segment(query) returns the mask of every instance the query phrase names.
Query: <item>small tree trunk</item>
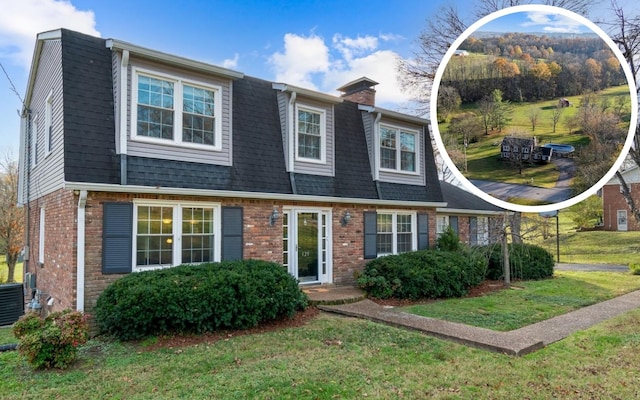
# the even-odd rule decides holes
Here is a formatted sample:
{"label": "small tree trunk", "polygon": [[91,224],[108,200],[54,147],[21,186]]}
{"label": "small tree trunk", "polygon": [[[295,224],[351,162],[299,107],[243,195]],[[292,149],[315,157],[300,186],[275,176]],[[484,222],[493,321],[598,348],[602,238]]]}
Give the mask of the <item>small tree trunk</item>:
{"label": "small tree trunk", "polygon": [[509,257],[508,244],[506,232],[502,236],[503,261],[504,271],[503,270],[504,275],[504,284],[507,288],[510,287],[510,268]]}
{"label": "small tree trunk", "polygon": [[7,283],[14,283],[15,281],[15,268],[17,261],[17,255],[13,255],[7,254],[6,257],[6,261],[8,268],[8,274]]}

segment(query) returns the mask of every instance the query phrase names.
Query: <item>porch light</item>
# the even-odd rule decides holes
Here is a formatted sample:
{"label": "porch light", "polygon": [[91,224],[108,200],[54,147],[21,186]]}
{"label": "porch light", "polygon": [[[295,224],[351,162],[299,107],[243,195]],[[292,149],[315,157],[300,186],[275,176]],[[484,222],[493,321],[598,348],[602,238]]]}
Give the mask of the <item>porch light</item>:
{"label": "porch light", "polygon": [[342,226],[346,226],[350,221],[351,219],[351,215],[349,211],[347,209],[344,214],[342,218],[341,219],[341,224]]}
{"label": "porch light", "polygon": [[274,206],[272,212],[269,216],[269,223],[272,227],[280,216],[278,212],[278,210],[277,206]]}

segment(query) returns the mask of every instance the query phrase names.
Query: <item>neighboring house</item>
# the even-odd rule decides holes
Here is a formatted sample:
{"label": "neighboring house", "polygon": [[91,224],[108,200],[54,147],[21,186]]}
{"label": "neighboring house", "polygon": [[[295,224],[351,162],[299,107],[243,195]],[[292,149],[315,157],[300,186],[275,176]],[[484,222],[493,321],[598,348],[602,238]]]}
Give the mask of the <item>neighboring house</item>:
{"label": "neighboring house", "polygon": [[441,188],[444,200],[447,202],[447,206],[437,208],[436,213],[437,222],[436,233],[441,234],[450,225],[462,242],[471,245],[485,245],[499,241],[499,235],[503,228],[505,210],[498,207],[453,184],[441,182]]}
{"label": "neighboring house", "polygon": [[191,263],[251,258],[279,262],[302,283],[347,285],[354,283],[354,273],[361,270],[368,260],[378,256],[427,248],[435,243],[437,210],[447,208],[437,176],[427,120],[375,106],[375,82],[364,77],[340,87],[341,97],[251,77],[235,71],[110,39],[102,39],[63,29],[38,34],[22,117],[20,161],[20,202],[28,209],[25,271],[36,276],[37,289],[51,297],[54,311],[68,307],[91,312],[100,293],[113,281],[128,273]]}
{"label": "neighboring house", "polygon": [[[634,218],[628,205],[622,194],[622,189],[617,176],[613,176],[602,188],[603,209],[603,229],[614,231],[635,231],[640,230],[640,225]],[[632,195],[636,202],[640,202],[640,170],[637,165],[628,166],[620,171],[625,181],[630,187]]]}
{"label": "neighboring house", "polygon": [[501,158],[504,159],[523,163],[544,162],[550,162],[553,150],[551,148],[538,146],[536,137],[524,137],[506,136],[501,143]]}

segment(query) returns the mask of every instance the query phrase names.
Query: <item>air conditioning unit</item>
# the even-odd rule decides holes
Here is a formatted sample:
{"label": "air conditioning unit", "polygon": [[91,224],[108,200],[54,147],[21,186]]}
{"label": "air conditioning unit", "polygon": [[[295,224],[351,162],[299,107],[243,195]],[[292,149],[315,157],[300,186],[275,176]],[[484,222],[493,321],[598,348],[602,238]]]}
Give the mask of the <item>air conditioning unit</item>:
{"label": "air conditioning unit", "polygon": [[17,321],[24,313],[24,302],[23,285],[19,283],[13,284],[0,285],[0,326],[10,325]]}

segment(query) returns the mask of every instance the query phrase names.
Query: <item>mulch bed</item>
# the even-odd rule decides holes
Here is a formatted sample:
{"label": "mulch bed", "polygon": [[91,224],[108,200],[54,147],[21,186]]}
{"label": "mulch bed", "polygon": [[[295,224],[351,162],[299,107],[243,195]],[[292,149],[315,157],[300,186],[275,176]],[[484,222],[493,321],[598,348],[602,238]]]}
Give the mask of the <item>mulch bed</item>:
{"label": "mulch bed", "polygon": [[[228,340],[234,337],[246,335],[257,334],[280,330],[288,328],[303,326],[314,318],[319,314],[320,310],[316,307],[310,306],[305,311],[296,313],[294,317],[290,319],[285,318],[278,320],[262,324],[254,328],[243,330],[221,331],[196,335],[186,334],[180,334],[158,337],[158,339],[151,344],[145,346],[142,341],[138,343],[139,349],[143,351],[153,351],[159,349],[173,349],[200,344],[211,344],[223,340]],[[478,297],[494,291],[505,289],[503,281],[486,280],[476,287],[473,287],[465,297]],[[431,302],[438,300],[424,300],[414,301],[406,299],[378,299],[370,298],[379,305],[398,307]]]}

